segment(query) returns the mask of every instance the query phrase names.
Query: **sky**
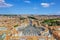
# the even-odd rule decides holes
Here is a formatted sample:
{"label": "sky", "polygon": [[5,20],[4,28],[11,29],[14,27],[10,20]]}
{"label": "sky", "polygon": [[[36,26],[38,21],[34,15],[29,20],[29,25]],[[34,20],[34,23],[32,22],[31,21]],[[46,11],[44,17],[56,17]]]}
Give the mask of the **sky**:
{"label": "sky", "polygon": [[0,0],[0,14],[19,14],[17,15],[22,14],[30,14],[43,15],[60,15],[60,0]]}

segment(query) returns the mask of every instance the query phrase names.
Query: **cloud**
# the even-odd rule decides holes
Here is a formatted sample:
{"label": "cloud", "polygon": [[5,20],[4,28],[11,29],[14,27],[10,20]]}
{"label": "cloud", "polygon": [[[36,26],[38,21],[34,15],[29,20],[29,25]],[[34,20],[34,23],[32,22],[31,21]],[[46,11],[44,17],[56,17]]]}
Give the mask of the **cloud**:
{"label": "cloud", "polygon": [[56,4],[54,3],[41,3],[41,6],[46,7],[51,7],[49,6]]}
{"label": "cloud", "polygon": [[14,5],[10,4],[9,4],[4,1],[6,0],[0,0],[0,7],[10,7]]}
{"label": "cloud", "polygon": [[0,0],[0,2],[6,2],[4,0]]}
{"label": "cloud", "polygon": [[24,0],[25,3],[30,3],[32,2],[28,0]]}
{"label": "cloud", "polygon": [[42,3],[40,4],[44,7],[49,7],[51,5],[47,3]]}

